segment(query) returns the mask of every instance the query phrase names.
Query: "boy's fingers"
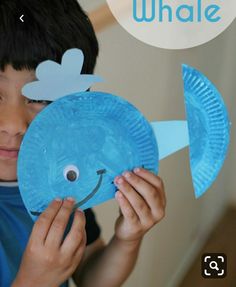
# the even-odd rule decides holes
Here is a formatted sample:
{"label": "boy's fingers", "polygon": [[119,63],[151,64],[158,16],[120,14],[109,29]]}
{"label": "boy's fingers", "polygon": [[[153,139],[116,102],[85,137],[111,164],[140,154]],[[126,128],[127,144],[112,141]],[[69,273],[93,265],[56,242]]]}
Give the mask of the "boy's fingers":
{"label": "boy's fingers", "polygon": [[[158,213],[163,209],[163,203],[164,205],[160,192],[161,191],[149,183],[147,182],[142,178],[133,173],[129,172],[128,171],[129,176],[125,178],[128,183],[138,192],[145,201],[150,208],[150,209],[152,213],[155,217],[158,217]],[[124,172],[124,176],[127,175],[127,171],[125,174]]]}
{"label": "boy's fingers", "polygon": [[151,210],[148,205],[145,201],[143,197],[135,190],[133,188],[129,183],[124,180],[119,184],[119,188],[123,195],[125,195],[126,198],[135,211],[139,218],[142,223],[146,223],[146,219],[150,218],[152,216],[151,211]]}
{"label": "boy's fingers", "polygon": [[121,212],[126,219],[132,222],[137,222],[139,219],[135,211],[127,199],[122,193],[120,190],[118,190],[115,195],[117,200],[119,203],[120,208]]}
{"label": "boy's fingers", "polygon": [[[85,251],[86,243],[86,234],[81,241],[79,246],[76,250],[74,254],[71,259],[72,265],[70,265],[74,268],[72,269],[76,269],[81,263],[82,262]],[[85,234],[87,233],[84,230]]]}
{"label": "boy's fingers", "polygon": [[30,240],[37,241],[37,244],[43,244],[46,238],[51,225],[59,210],[62,204],[62,200],[58,200],[60,199],[52,201],[45,211],[41,214],[35,223],[32,231],[32,235],[30,239]]}
{"label": "boy's fingers", "polygon": [[77,262],[81,259],[84,253],[86,245],[86,232],[84,231],[85,234],[84,235],[80,243],[80,244],[75,253],[73,259]]}
{"label": "boy's fingers", "polygon": [[74,254],[78,248],[81,244],[82,241],[85,236],[85,216],[83,212],[78,210],[76,210],[74,214],[74,219],[70,230],[66,237],[61,246],[61,253],[67,255],[67,256],[70,255]]}
{"label": "boy's fingers", "polygon": [[151,172],[147,170],[142,168],[137,168],[139,169],[135,169],[134,172],[136,175],[142,178],[148,183],[149,183],[155,187],[157,188],[160,193],[161,198],[163,202],[163,205],[166,206],[166,196],[164,190],[164,184],[162,179],[158,176],[157,176]]}
{"label": "boy's fingers", "polygon": [[46,238],[45,245],[49,246],[54,249],[59,247],[61,244],[65,230],[69,220],[75,201],[74,200],[69,198],[64,200],[59,211],[58,212],[52,223],[47,236]]}

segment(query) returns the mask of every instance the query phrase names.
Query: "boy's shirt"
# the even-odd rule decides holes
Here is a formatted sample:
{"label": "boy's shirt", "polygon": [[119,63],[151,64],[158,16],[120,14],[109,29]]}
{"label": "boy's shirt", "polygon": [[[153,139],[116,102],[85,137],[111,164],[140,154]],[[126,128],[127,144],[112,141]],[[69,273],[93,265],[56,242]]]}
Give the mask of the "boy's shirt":
{"label": "boy's shirt", "polygon": [[[20,265],[21,259],[27,244],[34,223],[33,221],[27,212],[22,201],[17,183],[0,183],[0,287],[9,287],[14,279],[18,271]],[[93,210],[89,209],[85,211],[86,221],[87,245],[90,244],[100,237],[100,228],[97,223]],[[61,286],[65,287],[69,285],[67,282]]]}

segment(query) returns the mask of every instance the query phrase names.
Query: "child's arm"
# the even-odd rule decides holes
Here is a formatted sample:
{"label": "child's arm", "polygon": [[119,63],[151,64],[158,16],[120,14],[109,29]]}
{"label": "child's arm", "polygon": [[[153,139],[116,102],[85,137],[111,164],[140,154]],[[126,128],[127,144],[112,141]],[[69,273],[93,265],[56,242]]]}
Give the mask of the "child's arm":
{"label": "child's arm", "polygon": [[53,201],[47,209],[43,212],[34,225],[28,244],[24,253],[20,268],[16,278],[11,287],[57,287],[67,280],[76,269],[82,258],[85,248],[86,243],[85,218],[83,212],[77,211],[75,213],[73,222],[70,230],[62,244],[64,232],[75,202],[69,199],[62,201]]}
{"label": "child's arm", "polygon": [[[161,179],[153,174],[143,169],[139,169],[141,170],[134,173],[130,173],[126,176],[120,177],[121,181],[118,185],[119,191],[116,196],[118,202],[121,210],[121,214],[116,222],[115,229],[115,233],[108,245],[104,247],[103,243],[99,240],[87,248],[85,254],[86,258],[81,265],[76,271],[73,276],[75,282],[78,286],[85,287],[95,286],[98,287],[120,287],[130,274],[134,267],[138,254],[139,249],[142,239],[146,232],[164,217],[166,202],[163,183]],[[92,250],[88,256],[89,247]],[[116,178],[115,182],[119,182],[119,178]]]}

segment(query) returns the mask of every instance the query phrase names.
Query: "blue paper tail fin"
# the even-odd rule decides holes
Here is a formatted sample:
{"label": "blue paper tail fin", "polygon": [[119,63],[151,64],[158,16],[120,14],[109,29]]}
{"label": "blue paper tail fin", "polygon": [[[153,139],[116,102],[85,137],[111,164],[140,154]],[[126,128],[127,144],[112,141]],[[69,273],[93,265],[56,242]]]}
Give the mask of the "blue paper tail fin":
{"label": "blue paper tail fin", "polygon": [[160,160],[188,146],[189,144],[189,135],[187,121],[163,121],[159,122],[152,122],[151,125],[153,129],[158,144],[159,154],[159,158]]}

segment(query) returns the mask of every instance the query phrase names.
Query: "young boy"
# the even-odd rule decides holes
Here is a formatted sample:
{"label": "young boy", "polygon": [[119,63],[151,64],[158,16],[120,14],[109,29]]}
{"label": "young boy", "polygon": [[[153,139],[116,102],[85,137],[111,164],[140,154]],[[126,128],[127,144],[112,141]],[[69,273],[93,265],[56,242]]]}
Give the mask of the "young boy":
{"label": "young boy", "polygon": [[[70,48],[80,48],[86,57],[82,73],[93,73],[98,53],[98,44],[91,23],[79,5],[76,0],[23,0],[1,0],[0,5],[0,287],[50,287],[67,286],[67,280],[72,276],[76,285],[81,287],[88,286],[105,287],[121,286],[131,272],[135,264],[141,241],[146,232],[163,218],[166,202],[163,184],[160,178],[146,170],[140,169],[124,173],[114,179],[119,190],[115,195],[120,208],[120,214],[116,222],[114,235],[106,246],[100,236],[100,230],[92,210],[76,211],[68,234],[63,241],[63,237],[74,203],[74,198],[60,199],[55,199],[41,215],[34,225],[22,202],[17,184],[17,157],[21,142],[28,127],[34,118],[48,103],[43,101],[33,101],[28,99],[21,94],[22,87],[27,83],[35,80],[35,68],[42,61],[49,59],[60,62],[63,53]],[[24,13],[23,23],[19,18]]]}

